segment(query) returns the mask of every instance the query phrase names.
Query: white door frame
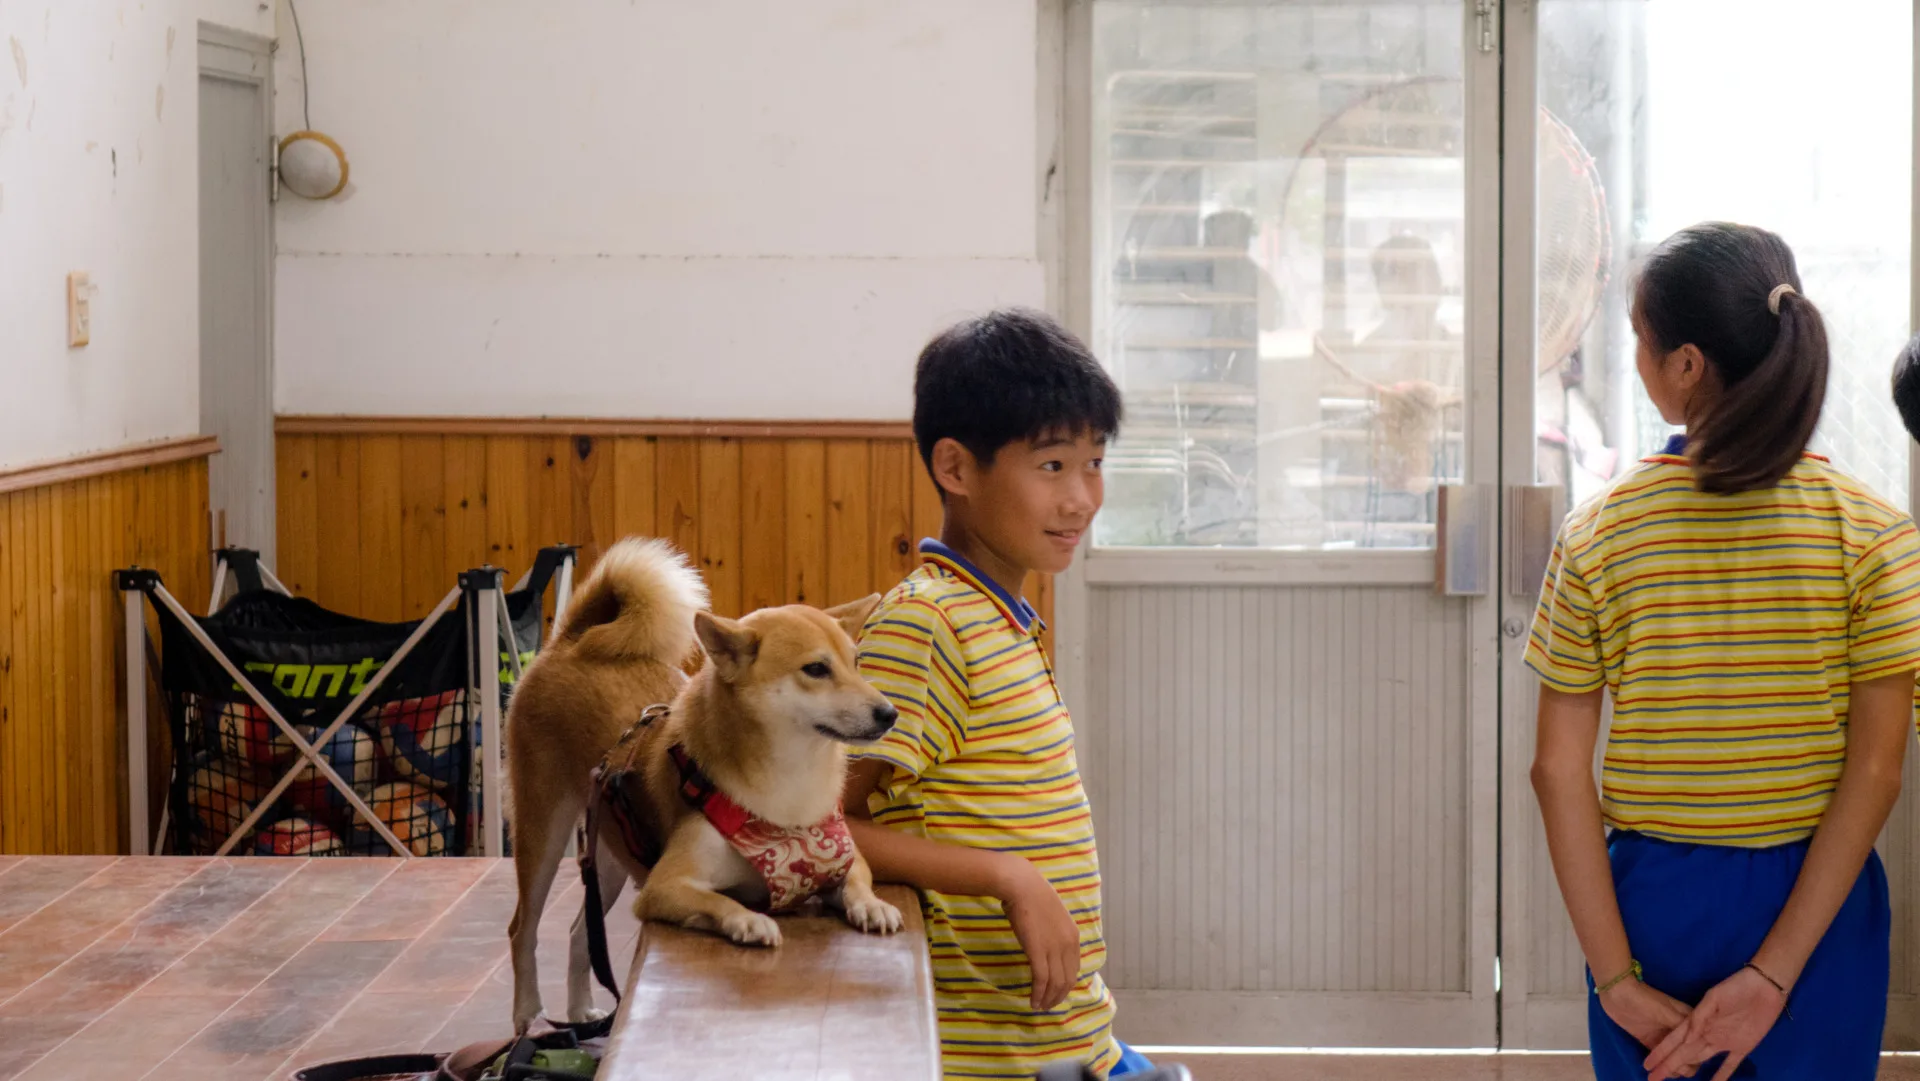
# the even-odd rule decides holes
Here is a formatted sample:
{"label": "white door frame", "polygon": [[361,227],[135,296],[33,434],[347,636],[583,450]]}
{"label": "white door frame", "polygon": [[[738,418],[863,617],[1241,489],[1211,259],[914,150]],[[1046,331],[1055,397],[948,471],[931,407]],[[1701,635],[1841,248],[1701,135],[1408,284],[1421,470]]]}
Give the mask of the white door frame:
{"label": "white door frame", "polygon": [[[265,387],[268,462],[265,477],[264,538],[257,538],[248,546],[257,546],[268,565],[275,563],[275,474],[272,462],[273,440],[274,247],[275,215],[272,209],[275,185],[271,169],[275,156],[273,133],[274,91],[272,58],[275,46],[270,38],[203,21],[198,24],[198,78],[222,80],[255,88],[261,93],[261,125],[258,135],[265,154],[266,170],[261,179],[267,199],[264,239],[266,248],[256,284],[262,310],[257,313],[257,346]],[[215,546],[221,543],[219,508],[210,507],[209,538]]]}
{"label": "white door frame", "polygon": [[[1492,1047],[1498,1043],[1499,781],[1499,598],[1491,594],[1456,600],[1467,612],[1469,753],[1466,985],[1464,991],[1417,994],[1288,993],[1276,995],[1189,993],[1220,1001],[1178,1006],[1152,991],[1118,997],[1176,1013],[1191,1042],[1323,1046],[1335,1045]],[[1091,341],[1095,315],[1093,169],[1092,0],[1040,0],[1037,46],[1039,72],[1036,169],[1039,200],[1037,250],[1046,270],[1047,307],[1077,333]],[[1333,553],[1256,550],[1107,550],[1089,551],[1056,581],[1055,669],[1069,708],[1088,702],[1088,594],[1095,585],[1352,585],[1406,588],[1433,582],[1433,555],[1425,551]],[[1465,481],[1491,487],[1499,482],[1501,397],[1500,362],[1500,52],[1480,50],[1481,26],[1472,0],[1459,0],[1465,81],[1467,287],[1465,431]],[[1488,545],[1484,580],[1496,582],[1495,549]],[[1083,731],[1101,719],[1078,715]]]}

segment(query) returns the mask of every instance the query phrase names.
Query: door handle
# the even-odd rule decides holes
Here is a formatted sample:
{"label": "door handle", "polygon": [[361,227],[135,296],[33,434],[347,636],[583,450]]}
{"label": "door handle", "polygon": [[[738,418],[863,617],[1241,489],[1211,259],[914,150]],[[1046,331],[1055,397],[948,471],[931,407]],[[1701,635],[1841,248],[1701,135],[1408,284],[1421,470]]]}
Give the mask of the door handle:
{"label": "door handle", "polygon": [[1567,513],[1565,488],[1557,485],[1514,485],[1507,489],[1507,589],[1510,594],[1529,596],[1539,592],[1550,561],[1560,526]]}
{"label": "door handle", "polygon": [[1435,561],[1435,591],[1441,595],[1462,597],[1483,596],[1489,593],[1492,560],[1490,549],[1494,534],[1493,486],[1485,484],[1444,484],[1437,487]]}

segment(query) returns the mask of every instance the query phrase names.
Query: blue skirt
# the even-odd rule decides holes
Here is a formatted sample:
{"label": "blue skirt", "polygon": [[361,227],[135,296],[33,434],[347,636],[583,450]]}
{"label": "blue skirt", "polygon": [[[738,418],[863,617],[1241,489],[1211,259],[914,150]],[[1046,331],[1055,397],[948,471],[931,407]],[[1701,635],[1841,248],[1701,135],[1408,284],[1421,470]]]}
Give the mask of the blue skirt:
{"label": "blue skirt", "polygon": [[[1631,948],[1651,986],[1683,1002],[1696,1005],[1712,987],[1740,970],[1756,953],[1786,903],[1808,851],[1809,841],[1761,849],[1670,842],[1618,831],[1608,842],[1615,887]],[[1744,1079],[1871,1081],[1877,1076],[1889,985],[1891,911],[1886,874],[1877,853],[1872,855],[1794,988],[1788,1005],[1794,1017],[1783,1016],[1733,1076]],[[1647,1081],[1642,1063],[1650,1051],[1615,1024],[1590,994],[1589,1011],[1593,1067],[1599,1081]],[[1709,1079],[1720,1063],[1717,1058],[1702,1066],[1697,1076]]]}

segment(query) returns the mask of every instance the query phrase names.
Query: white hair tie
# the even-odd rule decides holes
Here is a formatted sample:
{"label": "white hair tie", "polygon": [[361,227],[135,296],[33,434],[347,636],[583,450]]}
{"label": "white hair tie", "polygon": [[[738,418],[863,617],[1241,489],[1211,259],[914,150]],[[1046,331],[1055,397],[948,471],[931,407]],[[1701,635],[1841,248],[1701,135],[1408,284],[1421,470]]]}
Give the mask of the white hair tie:
{"label": "white hair tie", "polygon": [[1771,313],[1778,316],[1782,299],[1786,294],[1798,294],[1792,285],[1783,283],[1775,287],[1768,296],[1768,306]]}

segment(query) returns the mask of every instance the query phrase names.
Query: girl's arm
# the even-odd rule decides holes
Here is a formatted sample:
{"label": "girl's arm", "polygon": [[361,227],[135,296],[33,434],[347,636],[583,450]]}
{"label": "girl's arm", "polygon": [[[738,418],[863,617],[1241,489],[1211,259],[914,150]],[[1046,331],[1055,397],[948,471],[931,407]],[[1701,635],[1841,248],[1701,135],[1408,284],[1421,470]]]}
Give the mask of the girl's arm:
{"label": "girl's arm", "polygon": [[1901,791],[1904,758],[1914,725],[1914,675],[1902,673],[1852,685],[1845,762],[1841,779],[1813,837],[1808,854],[1783,911],[1752,962],[1767,975],[1790,989],[1851,891]]}
{"label": "girl's arm", "polygon": [[1632,977],[1612,982],[1632,967],[1634,960],[1616,898],[1592,764],[1601,720],[1602,690],[1574,695],[1543,686],[1540,693],[1535,756],[1531,775],[1542,813],[1551,859],[1567,908],[1596,986],[1613,983],[1601,996],[1601,1004],[1612,1019],[1648,1048],[1659,1044],[1688,1015],[1686,1006]]}
{"label": "girl's arm", "polygon": [[1582,950],[1596,981],[1604,982],[1629,969],[1633,959],[1614,891],[1593,761],[1602,713],[1602,691],[1573,695],[1542,686],[1539,701],[1535,755],[1531,776],[1542,814],[1553,866]]}
{"label": "girl's arm", "polygon": [[1653,1081],[1677,1075],[1679,1067],[1725,1051],[1729,1054],[1719,1077],[1726,1077],[1772,1028],[1811,954],[1857,882],[1863,866],[1899,794],[1904,757],[1914,724],[1914,674],[1907,672],[1852,684],[1845,761],[1840,781],[1812,839],[1807,856],[1783,910],[1749,966],[1712,989],[1685,1025],[1674,1031],[1646,1062]]}

